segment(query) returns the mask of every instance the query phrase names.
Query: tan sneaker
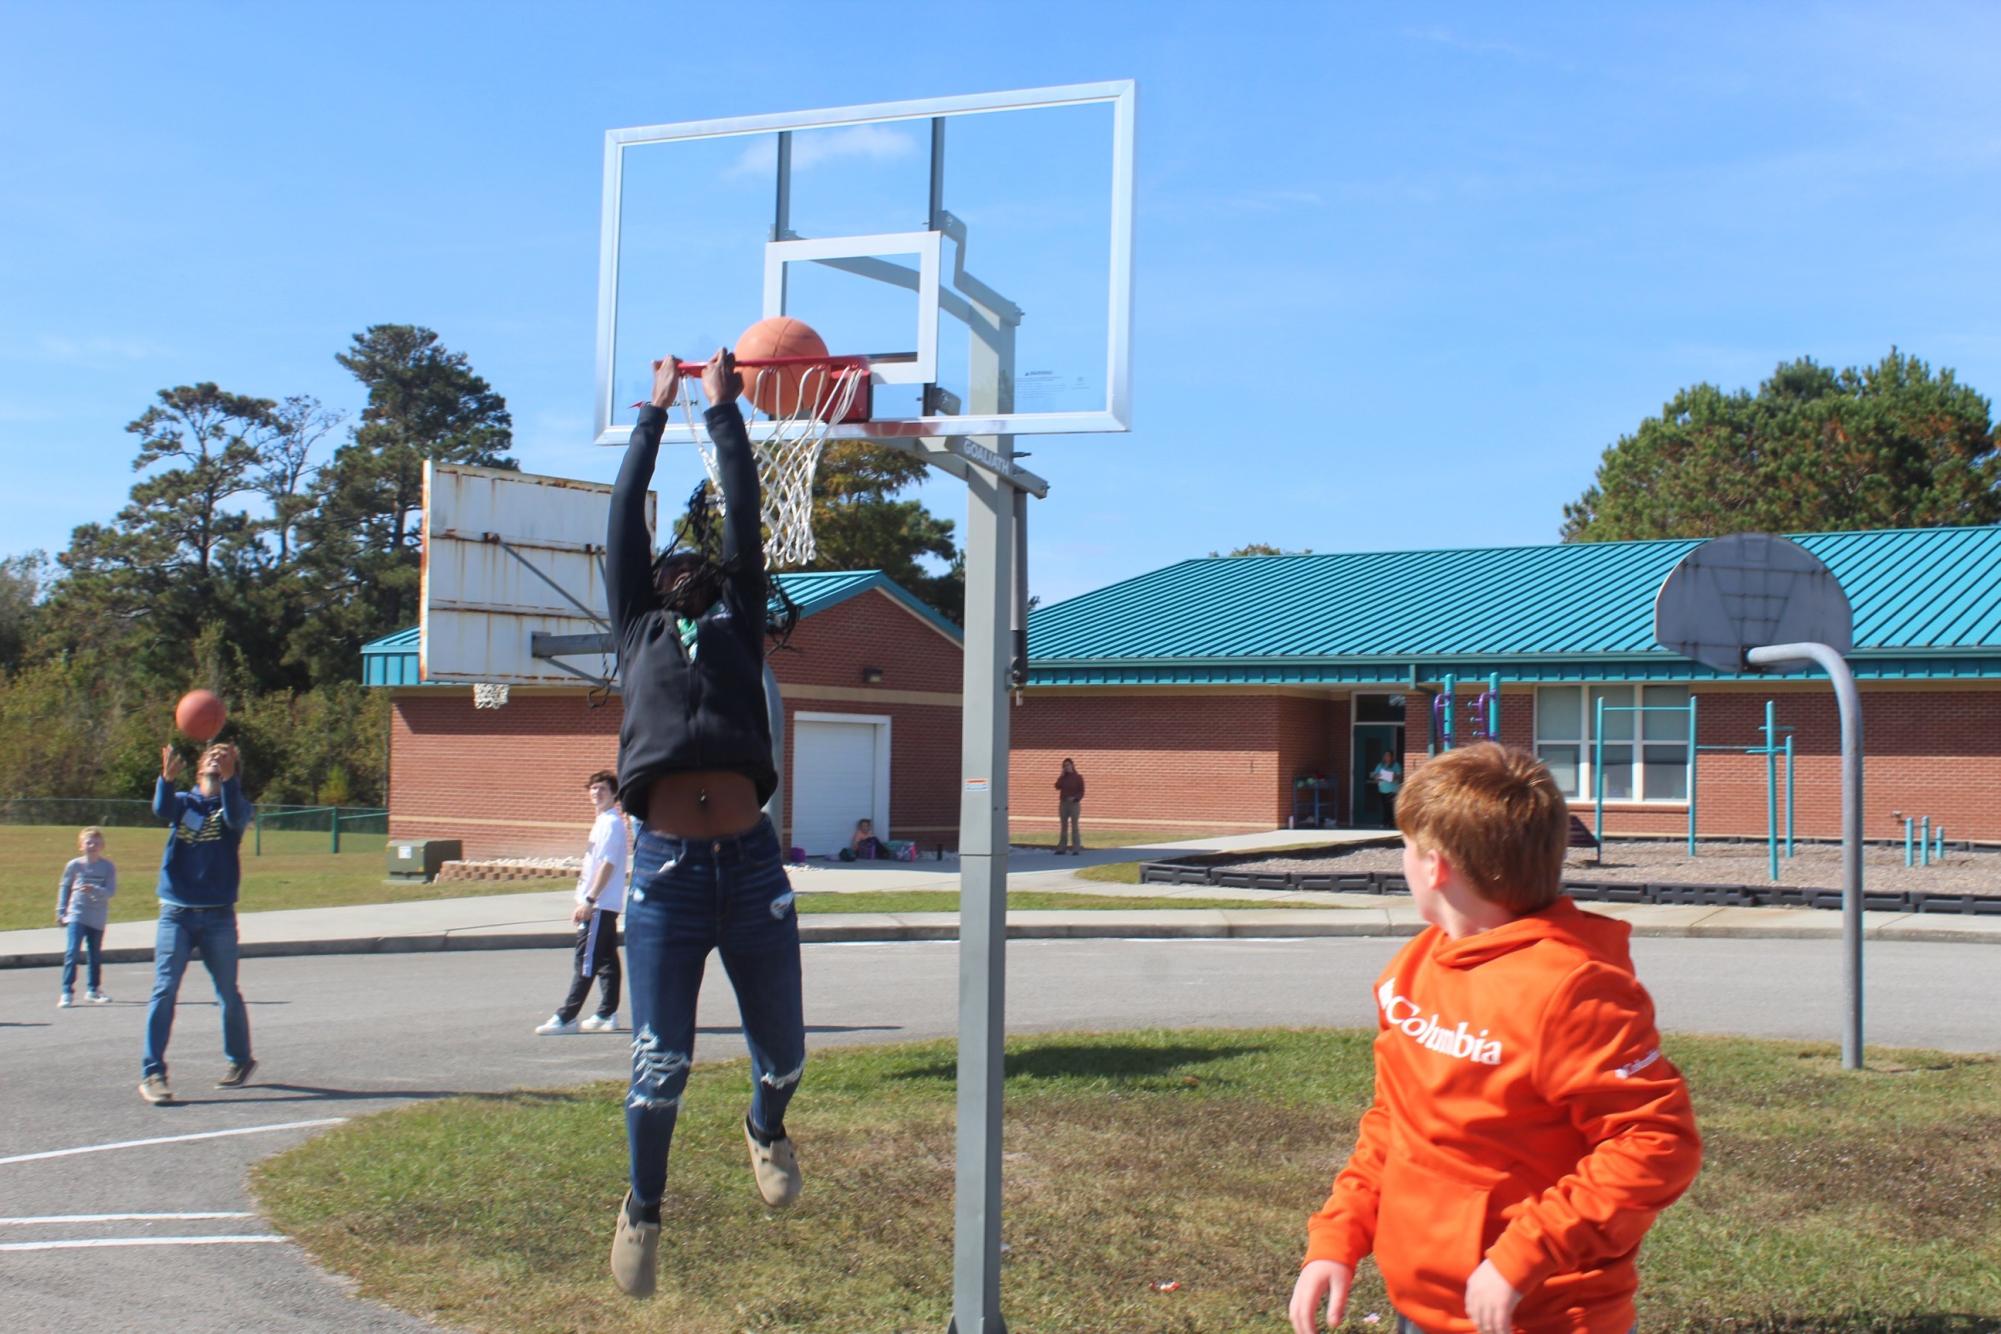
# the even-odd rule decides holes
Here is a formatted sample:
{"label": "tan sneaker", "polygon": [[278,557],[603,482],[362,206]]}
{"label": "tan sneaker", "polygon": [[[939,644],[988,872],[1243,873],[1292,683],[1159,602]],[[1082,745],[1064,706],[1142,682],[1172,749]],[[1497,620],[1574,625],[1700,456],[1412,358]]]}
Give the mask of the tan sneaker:
{"label": "tan sneaker", "polygon": [[775,1208],[785,1208],[795,1202],[802,1188],[802,1178],[793,1144],[789,1137],[779,1137],[766,1146],[752,1133],[746,1117],[744,1131],[757,1188],[766,1204]]}
{"label": "tan sneaker", "polygon": [[138,1086],[139,1095],[150,1104],[163,1105],[173,1101],[173,1096],[166,1078],[163,1074],[151,1074],[144,1077]]}
{"label": "tan sneaker", "polygon": [[645,1298],[655,1291],[660,1224],[639,1221],[633,1196],[629,1190],[619,1210],[618,1222],[610,1257],[611,1271],[619,1288],[632,1297]]}

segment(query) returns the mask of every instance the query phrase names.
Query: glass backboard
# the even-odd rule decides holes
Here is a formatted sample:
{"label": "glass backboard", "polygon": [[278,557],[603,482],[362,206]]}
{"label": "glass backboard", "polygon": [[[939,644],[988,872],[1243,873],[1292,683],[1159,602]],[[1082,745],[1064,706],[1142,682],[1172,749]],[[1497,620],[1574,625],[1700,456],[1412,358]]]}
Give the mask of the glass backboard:
{"label": "glass backboard", "polygon": [[[836,425],[829,438],[895,438],[1122,431],[1129,430],[1134,84],[1124,81],[610,131],[606,143],[595,424],[598,443],[624,444],[657,356],[702,360],[758,319],[785,313],[814,326],[834,353],[870,356],[874,389],[872,421]],[[686,438],[688,428],[673,420],[667,438]]]}

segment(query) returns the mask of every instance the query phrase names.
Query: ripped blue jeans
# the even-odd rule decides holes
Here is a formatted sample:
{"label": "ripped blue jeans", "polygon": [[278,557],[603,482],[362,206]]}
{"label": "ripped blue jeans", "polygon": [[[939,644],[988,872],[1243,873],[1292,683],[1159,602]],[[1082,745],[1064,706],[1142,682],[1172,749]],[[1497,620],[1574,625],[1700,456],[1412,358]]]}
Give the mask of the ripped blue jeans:
{"label": "ripped blue jeans", "polygon": [[718,950],[735,992],[752,1064],[751,1120],[761,1128],[779,1128],[803,1071],[805,1057],[799,933],[792,891],[783,868],[778,838],[767,819],[747,832],[725,839],[688,840],[643,830],[637,840],[626,912],[627,979],[634,1032],[631,1081],[626,1106],[632,1190],[640,1204],[656,1204],[664,1193],[668,1152],[694,1049],[697,1002],[708,953]]}

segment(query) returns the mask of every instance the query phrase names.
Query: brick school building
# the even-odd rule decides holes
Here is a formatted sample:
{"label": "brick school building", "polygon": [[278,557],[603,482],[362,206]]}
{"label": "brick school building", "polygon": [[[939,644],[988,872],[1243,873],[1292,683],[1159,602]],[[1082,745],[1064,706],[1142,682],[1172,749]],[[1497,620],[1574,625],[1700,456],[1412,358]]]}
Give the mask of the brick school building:
{"label": "brick school building", "polygon": [[[1763,836],[1767,811],[1766,726],[1793,746],[1795,828],[1802,837],[1838,836],[1838,722],[1831,689],[1820,673],[1723,675],[1652,646],[1652,601],[1664,576],[1697,542],[1679,540],[1465,550],[1191,559],[1036,610],[1030,621],[1030,683],[1011,712],[1010,817],[1016,831],[1054,829],[1059,762],[1073,757],[1086,780],[1085,828],[1266,830],[1303,822],[1379,825],[1383,810],[1367,776],[1387,750],[1409,771],[1435,746],[1492,733],[1543,757],[1589,824],[1603,769],[1607,834],[1684,833],[1692,784],[1700,835]],[[1839,577],[1855,610],[1854,668],[1864,707],[1866,836],[1901,839],[1904,817],[1928,816],[1955,841],[2001,839],[2001,527],[1811,534],[1797,538]],[[805,613],[789,650],[773,656],[787,708],[787,841],[819,856],[835,852],[858,817],[926,849],[955,846],[960,784],[960,632],[878,572],[782,575]],[[363,650],[368,683],[391,691],[390,836],[462,838],[468,857],[574,853],[589,823],[582,778],[615,762],[620,703],[575,687],[515,687],[505,708],[475,711],[470,687],[416,683],[416,630],[380,639]],[[1784,810],[1784,760],[1776,756],[1777,801]]]}
{"label": "brick school building", "polygon": [[[878,571],[786,574],[779,578],[802,612],[788,646],[769,657],[786,702],[786,841],[816,855],[831,855],[845,845],[857,819],[870,818],[881,836],[916,841],[925,849],[957,842],[962,642],[958,629]],[[592,818],[583,782],[594,770],[615,768],[622,708],[619,696],[578,686],[513,686],[502,708],[475,709],[471,685],[418,681],[418,632],[414,629],[364,645],[364,682],[390,692],[389,835],[392,839],[459,838],[467,858],[579,855]]]}
{"label": "brick school building", "polygon": [[[1765,747],[1768,702],[1777,747],[1792,739],[1796,832],[1805,837],[1839,836],[1839,736],[1835,699],[1823,673],[1723,675],[1653,646],[1652,603],[1663,578],[1697,541],[1679,540],[1491,549],[1192,559],[1037,610],[1031,621],[1031,677],[1023,705],[1012,713],[1011,817],[1017,828],[1055,825],[1054,777],[1064,756],[1086,777],[1085,828],[1265,830],[1315,818],[1373,826],[1383,814],[1369,774],[1388,750],[1409,770],[1446,737],[1459,744],[1489,731],[1544,758],[1588,824],[1603,768],[1606,834],[1685,833],[1693,784],[1699,835],[1764,835],[1767,817],[1767,758],[1743,752]],[[1811,534],[1796,538],[1839,578],[1856,613],[1852,665],[1863,701],[1866,837],[1902,838],[1904,817],[1928,816],[1954,839],[2001,840],[2001,547],[2001,527]],[[1785,801],[1783,755],[1773,758],[1781,810]]]}

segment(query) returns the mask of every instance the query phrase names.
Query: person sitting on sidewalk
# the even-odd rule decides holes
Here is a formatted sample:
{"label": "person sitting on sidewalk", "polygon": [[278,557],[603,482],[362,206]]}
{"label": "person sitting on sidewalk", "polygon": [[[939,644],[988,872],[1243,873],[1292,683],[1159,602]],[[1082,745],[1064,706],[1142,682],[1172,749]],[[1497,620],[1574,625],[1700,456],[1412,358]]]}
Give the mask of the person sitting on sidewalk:
{"label": "person sitting on sidewalk", "polygon": [[847,862],[891,857],[891,852],[883,842],[875,837],[871,820],[865,818],[857,821],[849,846],[838,854],[839,860]]}

